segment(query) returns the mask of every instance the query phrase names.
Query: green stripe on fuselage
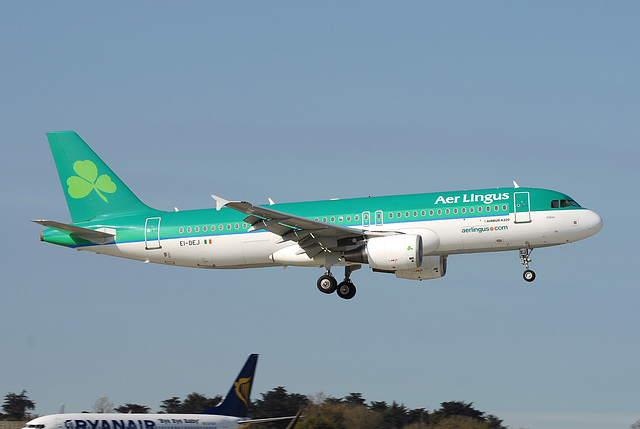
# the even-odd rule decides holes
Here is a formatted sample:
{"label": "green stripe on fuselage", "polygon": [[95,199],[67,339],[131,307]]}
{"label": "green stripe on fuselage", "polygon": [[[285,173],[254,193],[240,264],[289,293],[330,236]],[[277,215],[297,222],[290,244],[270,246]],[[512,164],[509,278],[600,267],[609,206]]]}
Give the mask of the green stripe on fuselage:
{"label": "green stripe on fuselage", "polygon": [[[364,225],[373,229],[382,226],[386,229],[402,228],[404,223],[478,217],[505,216],[514,212],[514,193],[530,193],[530,211],[565,210],[582,209],[575,206],[552,208],[552,201],[574,201],[565,194],[550,190],[531,188],[497,188],[476,190],[343,199],[276,204],[268,207],[279,211],[343,226],[362,227],[364,214],[369,213],[369,222]],[[115,243],[141,242],[145,240],[145,222],[147,217],[160,217],[160,240],[246,233],[250,225],[244,222],[246,215],[228,207],[221,210],[209,209],[188,210],[177,212],[151,212],[148,216],[140,215],[110,216],[101,218],[99,222],[83,222],[76,225],[86,228],[114,228],[117,232]],[[71,247],[88,246],[95,244],[60,231],[50,229],[43,232],[44,241]]]}

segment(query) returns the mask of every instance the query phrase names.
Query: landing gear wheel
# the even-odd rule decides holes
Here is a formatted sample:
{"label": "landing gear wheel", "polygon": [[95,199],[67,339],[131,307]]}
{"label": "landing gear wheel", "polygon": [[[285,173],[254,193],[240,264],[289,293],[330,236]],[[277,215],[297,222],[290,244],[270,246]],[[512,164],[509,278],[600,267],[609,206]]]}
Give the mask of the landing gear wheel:
{"label": "landing gear wheel", "polygon": [[327,274],[320,277],[317,282],[317,286],[320,291],[327,294],[330,294],[336,291],[337,287],[338,287],[336,279],[332,276]]}
{"label": "landing gear wheel", "polygon": [[525,281],[530,282],[534,281],[536,276],[534,271],[530,270],[525,270],[523,274],[523,277]]}
{"label": "landing gear wheel", "polygon": [[350,281],[344,281],[339,284],[337,288],[337,292],[338,296],[344,299],[350,299],[354,297],[356,293],[356,289],[354,284]]}
{"label": "landing gear wheel", "polygon": [[[530,256],[533,250],[530,246],[519,250],[519,255],[521,260],[521,264],[524,266],[525,270],[523,273],[523,277],[525,281],[530,282],[534,281],[536,276],[534,272],[528,268],[531,261]],[[527,241],[527,246],[529,245]]]}

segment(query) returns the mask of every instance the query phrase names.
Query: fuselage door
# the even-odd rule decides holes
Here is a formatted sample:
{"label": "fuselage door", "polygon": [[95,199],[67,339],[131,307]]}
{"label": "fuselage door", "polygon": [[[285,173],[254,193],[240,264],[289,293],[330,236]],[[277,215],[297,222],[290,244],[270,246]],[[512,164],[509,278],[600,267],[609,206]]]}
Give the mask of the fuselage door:
{"label": "fuselage door", "polygon": [[366,211],[362,213],[362,226],[365,228],[369,227],[371,224],[371,215],[369,211]]}
{"label": "fuselage door", "polygon": [[529,192],[514,192],[515,223],[522,223],[531,222],[530,207],[530,196]]}
{"label": "fuselage door", "polygon": [[145,249],[149,250],[153,249],[157,249],[161,248],[160,239],[160,225],[161,217],[155,217],[153,218],[147,218],[145,224]]}
{"label": "fuselage door", "polygon": [[375,225],[377,226],[381,226],[383,223],[383,211],[381,210],[377,210],[375,213]]}

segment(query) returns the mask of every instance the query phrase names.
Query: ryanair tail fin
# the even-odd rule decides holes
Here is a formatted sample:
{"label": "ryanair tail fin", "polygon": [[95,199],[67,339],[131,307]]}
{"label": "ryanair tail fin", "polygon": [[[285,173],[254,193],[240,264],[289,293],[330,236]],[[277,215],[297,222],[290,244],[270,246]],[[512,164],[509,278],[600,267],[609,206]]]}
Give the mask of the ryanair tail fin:
{"label": "ryanair tail fin", "polygon": [[46,133],[67,202],[73,223],[91,220],[97,217],[111,214],[131,212],[141,212],[153,210],[140,201],[137,197],[81,138],[78,134],[72,131]]}
{"label": "ryanair tail fin", "polygon": [[258,358],[258,354],[251,354],[230,389],[223,401],[217,406],[203,412],[201,414],[209,414],[230,416],[239,417],[245,417],[247,416],[251,390]]}

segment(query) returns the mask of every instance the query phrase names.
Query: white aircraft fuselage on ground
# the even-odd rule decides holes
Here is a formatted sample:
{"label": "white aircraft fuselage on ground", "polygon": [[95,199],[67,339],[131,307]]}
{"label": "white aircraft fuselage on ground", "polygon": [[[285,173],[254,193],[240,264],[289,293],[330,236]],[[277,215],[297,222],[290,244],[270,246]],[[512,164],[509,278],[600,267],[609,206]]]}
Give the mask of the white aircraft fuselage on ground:
{"label": "white aircraft fuselage on ground", "polygon": [[296,422],[298,416],[279,417],[262,419],[248,419],[247,414],[258,355],[251,354],[232,385],[227,395],[220,404],[199,414],[160,414],[106,413],[69,413],[49,415],[36,418],[28,422],[23,429],[235,429],[242,428],[254,423],[294,419],[292,423]]}

